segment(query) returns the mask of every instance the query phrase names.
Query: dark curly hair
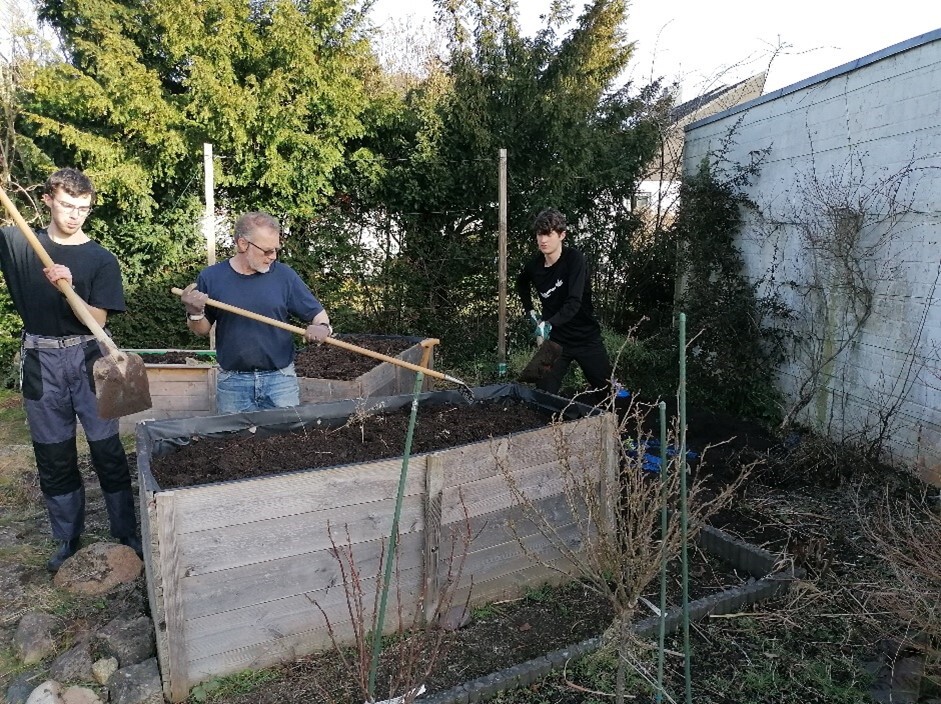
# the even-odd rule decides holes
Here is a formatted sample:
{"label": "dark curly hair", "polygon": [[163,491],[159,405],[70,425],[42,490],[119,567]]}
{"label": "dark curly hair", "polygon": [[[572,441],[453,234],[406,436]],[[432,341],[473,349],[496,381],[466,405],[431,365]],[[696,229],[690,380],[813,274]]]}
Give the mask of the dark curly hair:
{"label": "dark curly hair", "polygon": [[96,190],[91,180],[80,170],[69,167],[57,170],[50,175],[43,186],[42,193],[54,197],[59,188],[69,195],[75,197],[90,195],[93,206],[96,199]]}
{"label": "dark curly hair", "polygon": [[566,217],[556,209],[548,208],[541,211],[536,217],[533,224],[533,230],[536,235],[548,233],[554,231],[561,233],[566,232],[567,228]]}

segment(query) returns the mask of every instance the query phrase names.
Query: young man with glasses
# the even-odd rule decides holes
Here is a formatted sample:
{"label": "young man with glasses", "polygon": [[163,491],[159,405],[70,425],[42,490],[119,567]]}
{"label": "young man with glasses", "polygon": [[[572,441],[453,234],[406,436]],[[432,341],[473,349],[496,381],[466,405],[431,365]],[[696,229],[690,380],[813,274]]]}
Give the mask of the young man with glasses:
{"label": "young man with glasses", "polygon": [[[564,376],[573,360],[579,364],[591,389],[610,389],[612,368],[601,334],[601,329],[594,313],[590,278],[584,255],[576,249],[563,245],[567,232],[566,218],[556,209],[546,209],[538,214],[533,225],[538,253],[528,261],[516,279],[516,289],[527,315],[536,326],[536,336],[553,340],[562,346],[562,353],[552,369],[536,385],[542,390],[555,394],[559,392]],[[542,312],[538,314],[533,308],[532,289],[539,295]]]}
{"label": "young man with glasses", "polygon": [[251,212],[240,216],[235,225],[235,253],[230,259],[202,269],[195,283],[185,288],[181,299],[186,309],[188,328],[197,335],[208,335],[215,325],[217,356],[220,369],[217,379],[217,409],[219,413],[235,413],[299,405],[299,388],[294,367],[294,340],[291,332],[207,305],[206,300],[210,298],[284,322],[292,315],[308,323],[305,336],[306,341],[319,344],[332,333],[328,315],[321,304],[292,268],[276,260],[280,249],[280,225],[274,217],[264,212]]}
{"label": "young man with glasses", "polygon": [[46,566],[54,573],[79,547],[85,519],[85,488],[78,466],[76,435],[78,417],[88,442],[92,464],[103,492],[112,535],[141,554],[128,461],[118,435],[119,421],[98,417],[93,375],[93,363],[103,355],[98,342],[74,313],[55,282],[64,277],[87,305],[95,320],[104,327],[110,314],[126,311],[119,263],[113,254],[85,234],[82,228],[95,200],[95,186],[81,171],[66,167],[50,175],[42,190],[42,202],[50,211],[50,226],[34,233],[56,264],[46,269],[18,228],[3,228],[0,240],[0,266],[16,310],[24,321],[20,366],[22,393],[42,492],[58,548]]}

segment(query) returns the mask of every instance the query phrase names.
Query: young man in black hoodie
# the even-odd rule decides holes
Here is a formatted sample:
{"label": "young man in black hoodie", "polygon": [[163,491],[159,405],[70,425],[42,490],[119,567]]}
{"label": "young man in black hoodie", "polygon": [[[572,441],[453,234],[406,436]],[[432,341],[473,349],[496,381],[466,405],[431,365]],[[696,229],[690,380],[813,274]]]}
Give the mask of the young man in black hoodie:
{"label": "young man in black hoodie", "polygon": [[[550,339],[561,345],[562,353],[555,365],[537,384],[538,388],[556,395],[572,360],[578,362],[591,389],[610,389],[612,369],[608,355],[602,340],[600,326],[594,314],[590,280],[584,256],[577,250],[563,245],[567,229],[565,217],[556,209],[545,209],[536,217],[533,227],[539,254],[528,261],[516,280],[516,289],[525,310],[536,325],[536,336]],[[537,291],[541,304],[542,312],[541,317],[533,308],[532,289]]]}

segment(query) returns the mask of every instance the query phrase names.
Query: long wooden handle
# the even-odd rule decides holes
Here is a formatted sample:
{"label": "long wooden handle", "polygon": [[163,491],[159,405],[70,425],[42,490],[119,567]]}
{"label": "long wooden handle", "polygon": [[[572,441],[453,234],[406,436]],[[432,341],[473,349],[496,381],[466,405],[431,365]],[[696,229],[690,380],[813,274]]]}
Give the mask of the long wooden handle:
{"label": "long wooden handle", "polygon": [[[326,337],[325,342],[332,345],[363,355],[436,378],[464,385],[461,381],[437,371],[430,369],[396,358],[342,341],[332,337]],[[306,335],[306,329],[244,309],[209,298],[205,304],[301,335]],[[180,297],[183,293],[182,289],[175,287],[170,291]]]}
{"label": "long wooden handle", "polygon": [[[76,317],[86,326],[99,341],[104,344],[113,352],[117,351],[117,347],[88,309],[85,303],[72,288],[66,279],[59,279],[55,283],[65,296]],[[0,188],[0,200],[13,219],[16,225],[32,247],[45,267],[50,267],[55,264],[31,228],[24,220],[15,206],[7,195],[4,189]]]}

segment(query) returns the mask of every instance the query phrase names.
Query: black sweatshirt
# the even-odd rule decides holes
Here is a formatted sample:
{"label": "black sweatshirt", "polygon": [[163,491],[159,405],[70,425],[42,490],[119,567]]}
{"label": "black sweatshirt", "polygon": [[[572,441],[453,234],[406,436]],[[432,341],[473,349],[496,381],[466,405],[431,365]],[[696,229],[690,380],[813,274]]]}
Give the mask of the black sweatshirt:
{"label": "black sweatshirt", "polygon": [[594,314],[590,279],[584,255],[577,250],[565,246],[557,262],[551,266],[545,266],[545,256],[540,253],[527,262],[516,280],[516,289],[526,312],[533,309],[532,288],[536,289],[542,305],[542,319],[552,325],[549,338],[563,345],[579,344],[600,335],[600,326]]}

